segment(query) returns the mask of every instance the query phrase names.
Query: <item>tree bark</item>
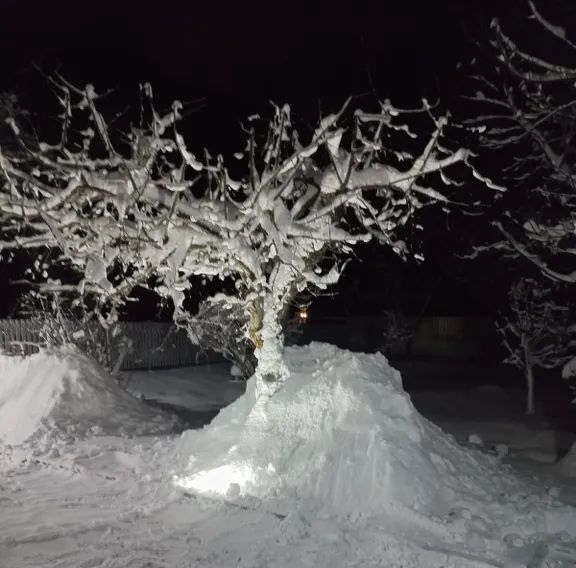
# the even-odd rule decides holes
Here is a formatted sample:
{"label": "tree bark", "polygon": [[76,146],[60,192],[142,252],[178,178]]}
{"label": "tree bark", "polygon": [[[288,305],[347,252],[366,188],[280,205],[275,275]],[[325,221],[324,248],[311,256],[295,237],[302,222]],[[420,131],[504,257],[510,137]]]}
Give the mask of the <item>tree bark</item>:
{"label": "tree bark", "polygon": [[534,402],[534,380],[533,365],[530,353],[529,348],[525,343],[524,350],[524,357],[525,375],[527,387],[526,408],[526,414],[531,415],[535,413]]}
{"label": "tree bark", "polygon": [[534,401],[534,383],[533,366],[530,364],[526,369],[527,391],[527,398],[526,413],[530,415],[535,414]]}
{"label": "tree bark", "polygon": [[272,396],[283,384],[289,373],[283,358],[284,346],[284,339],[280,316],[283,306],[280,298],[272,296],[265,298],[262,305],[263,312],[261,328],[259,332],[259,340],[255,350],[257,365],[255,373],[256,387],[256,392],[258,399],[262,396]]}
{"label": "tree bark", "polygon": [[279,390],[290,374],[284,360],[284,334],[282,326],[282,316],[287,308],[287,304],[293,292],[294,286],[294,275],[291,266],[280,263],[272,271],[268,280],[268,287],[266,291],[259,299],[258,305],[253,307],[259,326],[253,338],[256,347],[255,352],[257,363],[255,372],[256,390],[256,398],[269,397]]}

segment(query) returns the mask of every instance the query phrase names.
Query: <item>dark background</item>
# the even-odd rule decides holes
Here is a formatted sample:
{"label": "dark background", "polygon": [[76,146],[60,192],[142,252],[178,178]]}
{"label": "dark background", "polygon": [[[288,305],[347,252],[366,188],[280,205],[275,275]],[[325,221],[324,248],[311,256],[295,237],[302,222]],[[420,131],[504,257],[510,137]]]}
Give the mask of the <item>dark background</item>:
{"label": "dark background", "polygon": [[[441,99],[446,107],[465,114],[467,109],[461,95],[466,91],[471,58],[478,57],[491,64],[485,48],[479,49],[475,42],[487,43],[489,22],[496,14],[514,23],[525,10],[524,1],[457,0],[374,2],[177,2],[137,2],[130,0],[91,2],[0,0],[0,89],[17,92],[24,105],[40,115],[53,112],[44,75],[57,70],[77,84],[93,83],[99,91],[115,86],[122,101],[136,100],[138,83],[148,81],[154,84],[156,99],[167,106],[173,98],[191,102],[186,125],[188,137],[202,142],[214,153],[237,150],[243,141],[239,122],[253,112],[266,113],[270,100],[290,104],[296,117],[309,122],[339,106],[350,95],[357,97],[357,104],[369,104],[377,98],[390,98],[399,106],[417,105],[423,95],[431,100]],[[493,315],[502,307],[511,273],[507,267],[489,256],[473,262],[460,260],[454,255],[465,253],[484,228],[485,220],[454,210],[449,213],[424,215],[425,241],[416,244],[426,256],[426,263],[403,262],[391,253],[372,245],[361,247],[334,293],[315,301],[313,312],[325,315],[374,315],[388,308],[398,308],[410,314],[461,315]],[[1,315],[10,314],[18,289],[7,284],[17,273],[3,267],[0,275]],[[155,317],[155,305],[149,298],[128,315],[136,320]]]}

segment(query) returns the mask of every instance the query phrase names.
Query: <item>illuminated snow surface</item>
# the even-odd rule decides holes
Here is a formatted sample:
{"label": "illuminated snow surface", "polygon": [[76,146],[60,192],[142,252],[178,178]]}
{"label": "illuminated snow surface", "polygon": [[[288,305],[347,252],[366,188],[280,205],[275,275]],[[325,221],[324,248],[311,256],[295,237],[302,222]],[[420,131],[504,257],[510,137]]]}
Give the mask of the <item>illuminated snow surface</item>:
{"label": "illuminated snow surface", "polygon": [[96,435],[125,435],[167,433],[174,430],[177,421],[173,417],[143,404],[120,388],[115,380],[92,361],[72,347],[56,349],[53,353],[42,352],[25,358],[0,356],[0,442],[12,446],[28,445],[38,449],[41,444],[53,448],[60,442]]}
{"label": "illuminated snow surface", "polygon": [[[21,360],[0,360],[0,514],[0,567],[148,567],[327,567],[574,566],[576,559],[576,510],[568,504],[576,499],[576,487],[568,461],[559,467],[530,459],[529,451],[552,455],[553,431],[533,429],[524,424],[502,421],[499,439],[491,416],[489,423],[462,420],[443,423],[466,447],[418,414],[402,388],[400,375],[379,355],[355,354],[322,344],[287,350],[287,362],[292,375],[282,391],[261,407],[253,408],[252,386],[203,430],[157,435],[174,426],[174,420],[121,390],[87,359],[70,352]],[[177,400],[197,411],[211,410],[218,401],[227,402],[239,388],[219,367],[130,374],[129,389],[160,401]],[[478,392],[447,392],[441,401],[464,406],[468,399],[487,402],[495,393]],[[122,436],[109,434],[114,426],[122,426]],[[26,426],[14,433],[14,419]],[[418,397],[433,401],[438,392]]]}
{"label": "illuminated snow surface", "polygon": [[286,355],[291,373],[290,380],[275,397],[254,408],[254,382],[249,380],[246,394],[228,407],[204,430],[185,432],[176,446],[179,454],[191,459],[177,481],[182,486],[202,493],[287,500],[290,509],[294,498],[313,510],[339,515],[364,516],[370,514],[405,515],[410,511],[443,517],[453,513],[454,500],[482,501],[490,510],[490,517],[498,513],[489,506],[519,482],[504,475],[493,480],[494,460],[462,448],[417,412],[403,388],[400,374],[379,354],[356,354],[325,344],[314,344],[310,347],[290,349]]}

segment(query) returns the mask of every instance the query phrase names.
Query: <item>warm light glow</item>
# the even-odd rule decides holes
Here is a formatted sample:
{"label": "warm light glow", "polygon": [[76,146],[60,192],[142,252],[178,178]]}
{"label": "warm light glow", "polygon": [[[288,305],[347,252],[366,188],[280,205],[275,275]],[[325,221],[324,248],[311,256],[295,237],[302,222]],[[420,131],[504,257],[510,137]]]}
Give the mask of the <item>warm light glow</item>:
{"label": "warm light glow", "polygon": [[308,317],[308,310],[305,308],[299,308],[298,313],[298,318],[302,321],[307,321]]}

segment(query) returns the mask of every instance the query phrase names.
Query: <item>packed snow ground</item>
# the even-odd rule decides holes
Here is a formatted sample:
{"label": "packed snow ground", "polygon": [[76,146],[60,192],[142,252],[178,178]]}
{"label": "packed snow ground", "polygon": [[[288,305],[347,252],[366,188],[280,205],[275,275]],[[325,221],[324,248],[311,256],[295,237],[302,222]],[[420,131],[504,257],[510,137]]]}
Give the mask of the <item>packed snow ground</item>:
{"label": "packed snow ground", "polygon": [[[230,379],[226,365],[128,374],[125,383],[133,398],[118,390],[113,381],[84,358],[65,353],[63,357],[42,356],[22,362],[0,358],[0,450],[0,567],[229,567],[292,567],[575,566],[576,554],[576,484],[570,459],[554,465],[558,434],[543,424],[511,419],[507,394],[495,387],[467,391],[419,392],[413,398],[417,406],[454,436],[450,438],[416,412],[401,387],[399,376],[380,357],[355,354],[317,344],[287,352],[292,379],[268,413],[276,419],[267,424],[246,419],[247,397],[241,397],[204,430],[174,435],[175,420],[157,408],[175,405],[181,418],[194,425],[241,394],[242,384]],[[233,472],[206,487],[197,484],[222,465],[249,467],[255,476],[246,484]],[[470,400],[488,413],[470,414]],[[14,423],[24,425],[15,435]],[[216,501],[214,491],[226,494]]]}

